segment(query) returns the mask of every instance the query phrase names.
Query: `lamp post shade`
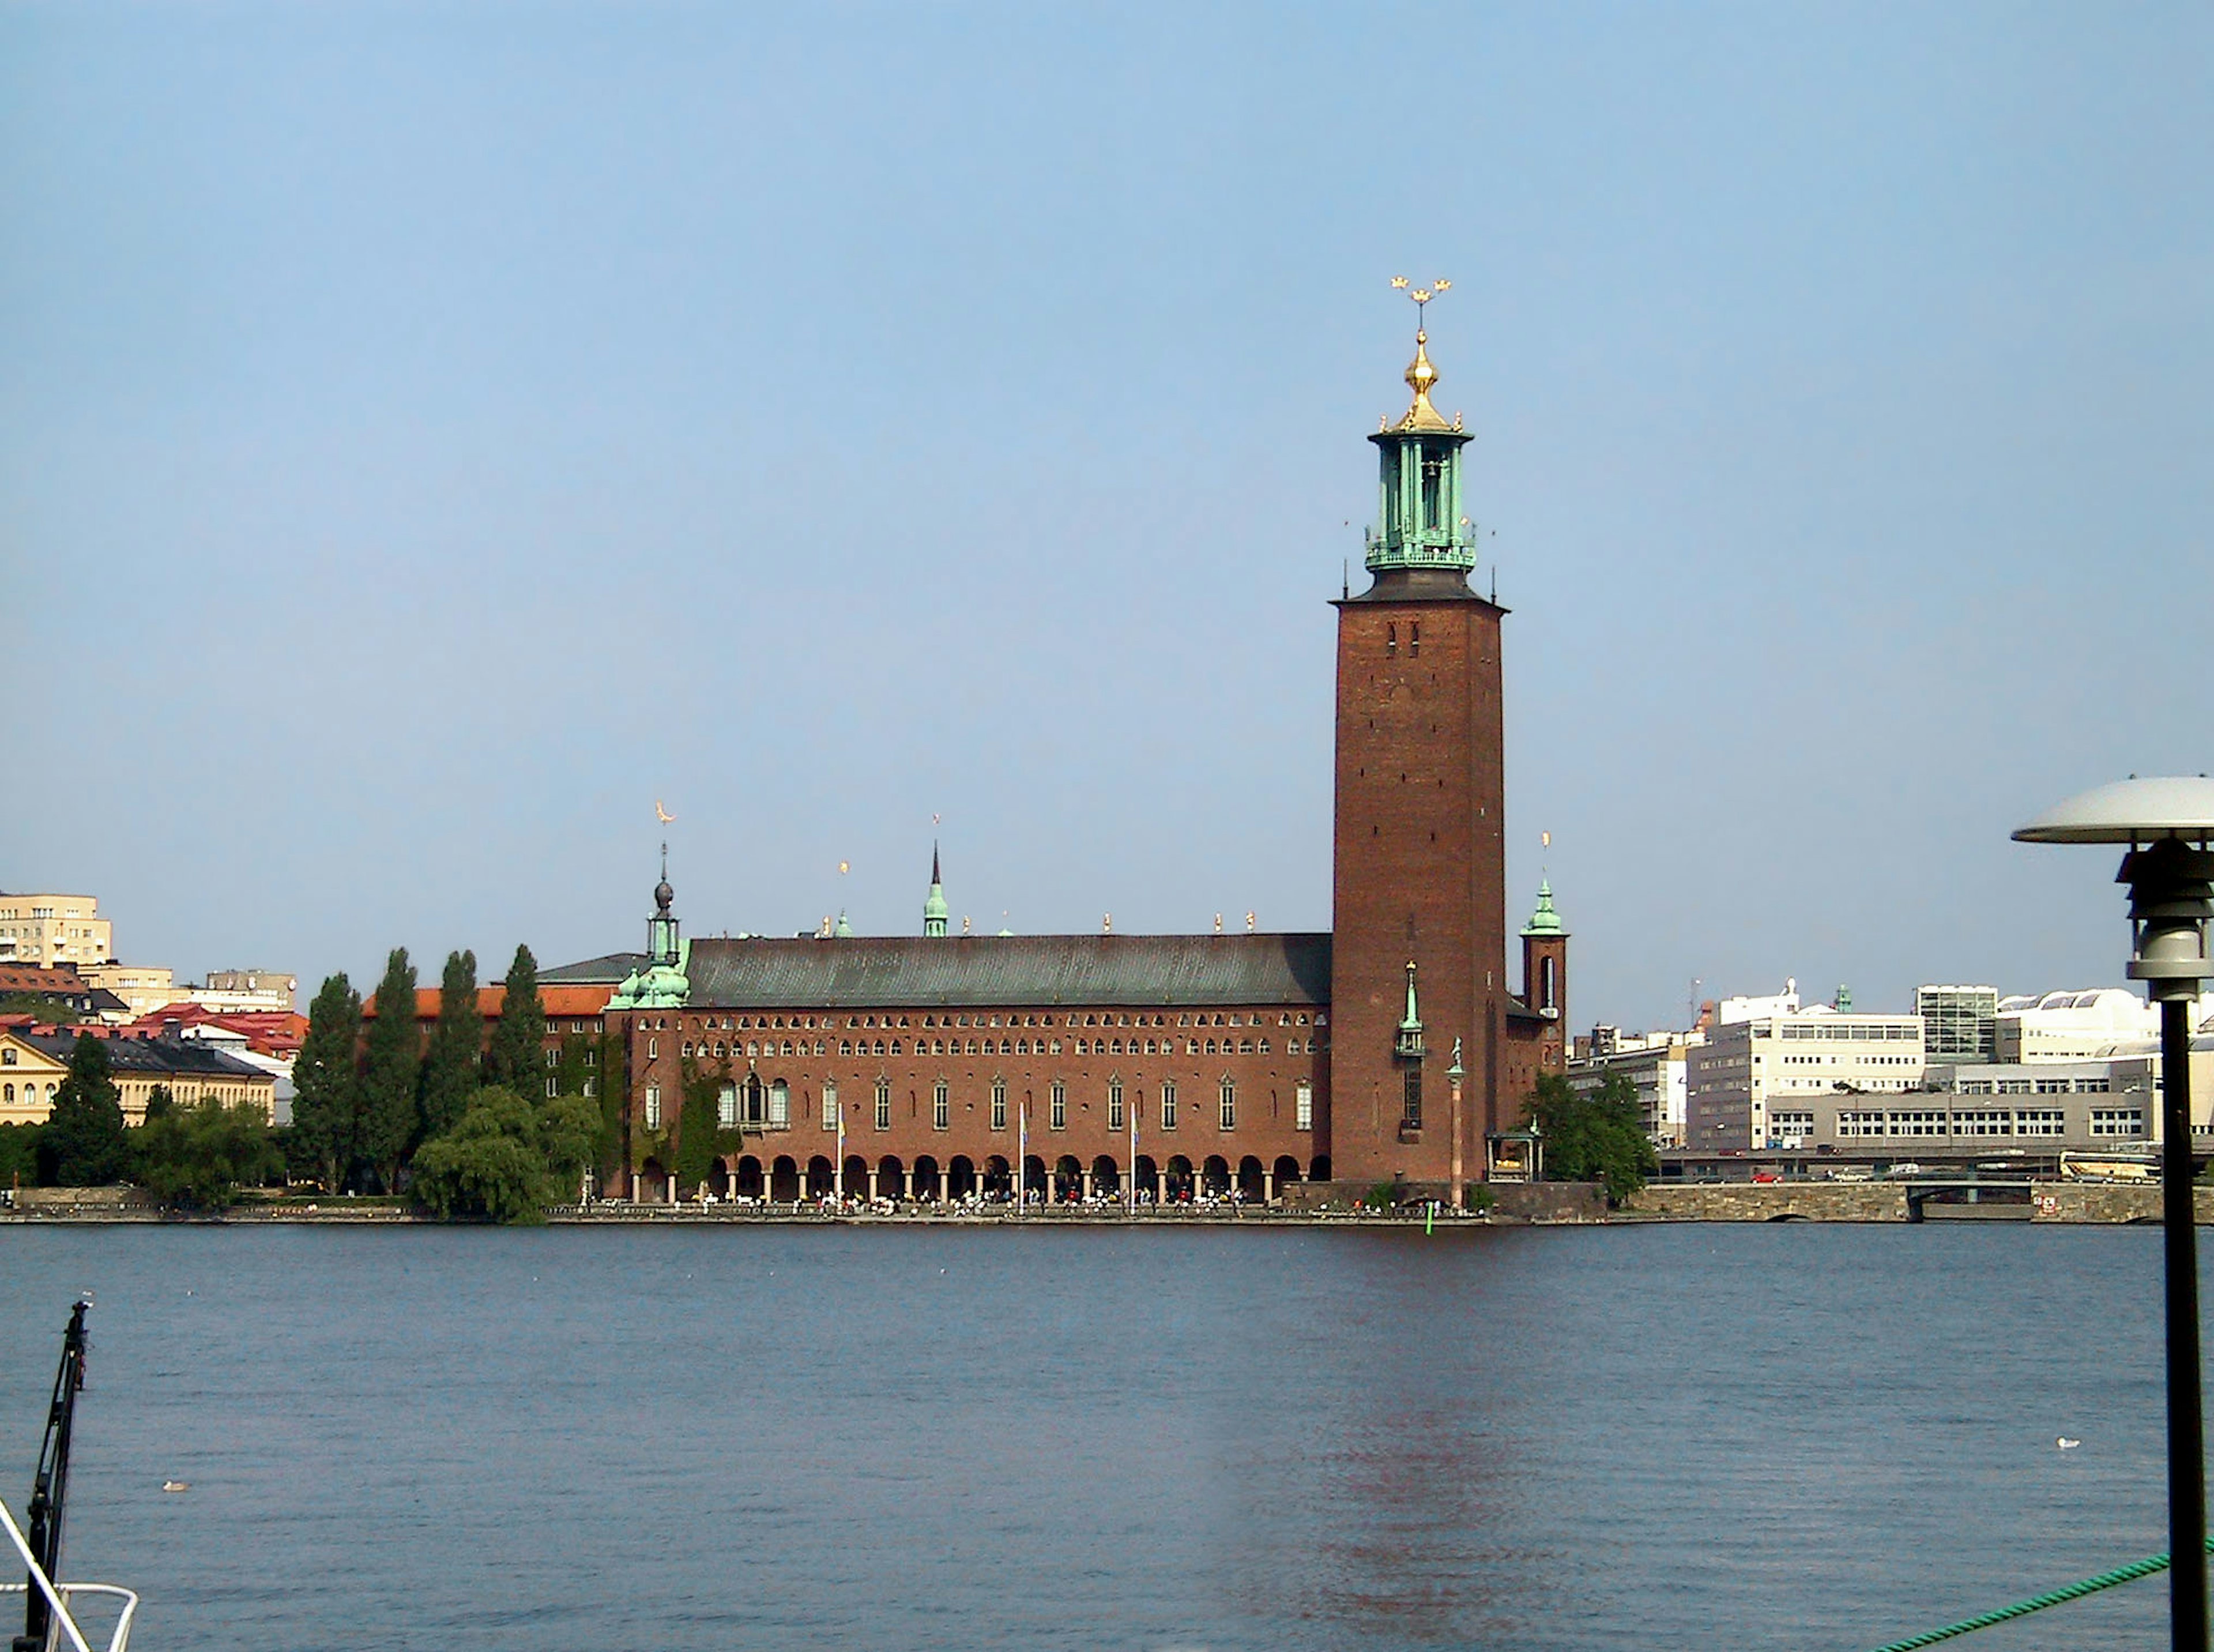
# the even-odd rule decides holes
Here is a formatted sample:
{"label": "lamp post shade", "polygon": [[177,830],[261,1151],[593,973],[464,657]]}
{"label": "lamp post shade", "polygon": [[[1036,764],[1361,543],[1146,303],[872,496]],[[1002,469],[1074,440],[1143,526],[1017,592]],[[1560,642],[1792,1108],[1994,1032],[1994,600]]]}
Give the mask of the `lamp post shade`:
{"label": "lamp post shade", "polygon": [[2203,776],[2132,778],[2095,787],[2058,804],[2012,834],[2014,840],[2025,842],[2075,844],[2139,842],[2165,837],[2205,840],[2214,836],[2214,780]]}

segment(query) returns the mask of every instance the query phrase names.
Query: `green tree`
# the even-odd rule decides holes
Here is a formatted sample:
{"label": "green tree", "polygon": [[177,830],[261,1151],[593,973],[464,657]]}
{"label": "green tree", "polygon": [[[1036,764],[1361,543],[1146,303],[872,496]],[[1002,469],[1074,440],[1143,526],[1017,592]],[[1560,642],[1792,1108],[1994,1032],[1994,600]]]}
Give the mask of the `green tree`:
{"label": "green tree", "polygon": [[87,1031],[79,1035],[65,1079],[60,1083],[41,1141],[52,1155],[57,1183],[68,1186],[105,1185],[122,1179],[131,1158],[118,1089],[113,1080],[109,1053],[105,1041]]}
{"label": "green tree", "polygon": [[1595,1093],[1579,1095],[1562,1074],[1540,1074],[1526,1114],[1542,1136],[1544,1174],[1550,1180],[1604,1182],[1610,1203],[1618,1204],[1635,1194],[1658,1169],[1658,1157],[1639,1123],[1635,1087],[1625,1074],[1610,1074]]}
{"label": "green tree", "polygon": [[479,1013],[475,958],[472,951],[450,952],[445,964],[441,987],[439,1018],[433,1031],[423,1068],[419,1140],[427,1140],[450,1129],[480,1084],[480,1062],[483,1037],[482,1018]]}
{"label": "green tree", "polygon": [[138,1133],[141,1184],[164,1202],[220,1210],[235,1202],[241,1187],[260,1185],[282,1169],[283,1159],[260,1107],[248,1103],[229,1104],[210,1098],[185,1107],[168,1106],[157,1116],[150,1106],[147,1122]]}
{"label": "green tree", "polygon": [[505,1086],[527,1098],[542,1091],[543,1043],[547,1022],[539,993],[535,960],[527,945],[519,945],[504,981],[505,994],[500,1018],[492,1032],[486,1064],[486,1082]]}
{"label": "green tree", "polygon": [[425,1143],[416,1155],[413,1192],[417,1200],[443,1217],[485,1215],[505,1223],[540,1221],[551,1190],[536,1113],[529,1103],[505,1087],[488,1086],[476,1092],[451,1130]]}
{"label": "green tree", "polygon": [[39,1123],[0,1124],[0,1190],[37,1184],[40,1141],[44,1127]]}
{"label": "green tree", "polygon": [[394,1192],[415,1137],[418,1108],[419,1036],[415,1021],[416,974],[404,947],[393,949],[375,995],[375,1014],[366,1034],[361,1087],[359,1152],[376,1172],[385,1191]]}
{"label": "green tree", "polygon": [[580,1196],[584,1174],[598,1167],[602,1153],[601,1111],[594,1101],[579,1096],[566,1094],[547,1100],[539,1112],[541,1148],[552,1181],[550,1202],[570,1202]]}
{"label": "green tree", "polygon": [[318,1175],[326,1191],[340,1193],[359,1150],[360,1086],[356,1063],[362,1023],[362,1001],[342,971],[326,979],[311,1004],[309,1028],[294,1065],[295,1098],[291,1140],[297,1168]]}
{"label": "green tree", "polygon": [[168,1086],[157,1084],[150,1088],[143,1123],[150,1123],[169,1114],[175,1105],[174,1095]]}

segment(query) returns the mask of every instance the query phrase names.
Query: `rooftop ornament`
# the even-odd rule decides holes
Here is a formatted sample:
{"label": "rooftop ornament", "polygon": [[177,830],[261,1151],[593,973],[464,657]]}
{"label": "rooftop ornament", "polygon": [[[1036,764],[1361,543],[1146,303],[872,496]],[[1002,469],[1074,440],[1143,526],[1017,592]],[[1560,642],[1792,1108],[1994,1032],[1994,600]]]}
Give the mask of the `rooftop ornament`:
{"label": "rooftop ornament", "polygon": [[2199,777],[2130,778],[2069,798],[2013,833],[2015,841],[2039,843],[2128,845],[2115,881],[2130,885],[2133,949],[2127,975],[2146,982],[2148,997],[2161,1006],[2163,1089],[2160,1109],[2162,1160],[2172,1647],[2180,1652],[2206,1652],[2208,1643],[2204,1464],[2190,1076],[2190,1007],[2201,982],[2214,974],[2207,955],[2207,925],[2214,903],[2214,782]]}

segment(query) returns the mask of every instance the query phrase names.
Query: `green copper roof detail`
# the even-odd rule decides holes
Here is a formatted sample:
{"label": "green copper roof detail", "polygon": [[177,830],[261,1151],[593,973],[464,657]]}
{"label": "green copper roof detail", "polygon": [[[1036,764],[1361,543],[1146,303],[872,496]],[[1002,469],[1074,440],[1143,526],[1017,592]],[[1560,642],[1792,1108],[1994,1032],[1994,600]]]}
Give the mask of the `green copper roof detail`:
{"label": "green copper roof detail", "polygon": [[949,910],[943,889],[938,847],[933,843],[931,881],[924,911],[924,933],[927,937],[945,937],[948,932]]}
{"label": "green copper roof detail", "polygon": [[1423,1026],[1419,1015],[1416,987],[1416,965],[1411,959],[1405,967],[1406,977],[1405,1013],[1398,1028],[1394,1052],[1400,1056],[1419,1058],[1424,1055]]}
{"label": "green copper roof detail", "polygon": [[1416,358],[1407,370],[1406,380],[1414,392],[1413,404],[1396,425],[1386,417],[1369,438],[1379,450],[1379,511],[1378,523],[1367,533],[1365,566],[1373,574],[1397,569],[1435,568],[1466,572],[1477,566],[1476,533],[1464,512],[1460,451],[1471,438],[1457,417],[1449,423],[1431,406],[1429,393],[1440,376],[1426,354],[1427,333],[1417,330]]}
{"label": "green copper roof detail", "polygon": [[607,1006],[611,1009],[683,1007],[689,995],[688,965],[692,942],[688,939],[682,941],[673,963],[651,963],[645,970],[627,976]]}
{"label": "green copper roof detail", "polygon": [[1565,936],[1567,933],[1554,907],[1549,882],[1541,879],[1536,909],[1520,933],[1525,937]]}
{"label": "green copper roof detail", "polygon": [[834,939],[850,939],[853,937],[854,932],[845,912],[841,909],[837,916],[833,932]]}

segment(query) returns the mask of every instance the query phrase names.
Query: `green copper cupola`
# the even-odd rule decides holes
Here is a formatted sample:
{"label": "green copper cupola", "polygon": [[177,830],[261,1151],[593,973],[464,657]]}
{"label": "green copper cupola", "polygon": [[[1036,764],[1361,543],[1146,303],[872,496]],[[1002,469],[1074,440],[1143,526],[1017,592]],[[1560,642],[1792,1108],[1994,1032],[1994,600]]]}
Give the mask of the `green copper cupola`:
{"label": "green copper cupola", "polygon": [[924,933],[927,937],[943,938],[948,933],[949,909],[942,886],[938,846],[934,842],[930,885],[924,910]]}
{"label": "green copper cupola", "polygon": [[[1427,333],[1418,321],[1415,357],[1404,375],[1414,398],[1396,425],[1386,417],[1369,438],[1379,451],[1379,512],[1378,524],[1367,532],[1365,566],[1373,575],[1405,569],[1442,569],[1465,575],[1477,566],[1475,531],[1464,513],[1461,450],[1471,438],[1457,414],[1450,422],[1434,407],[1430,395],[1440,376],[1427,355]],[[1440,279],[1429,288],[1408,290],[1419,310],[1451,283]],[[1402,277],[1393,285],[1408,288]]]}

